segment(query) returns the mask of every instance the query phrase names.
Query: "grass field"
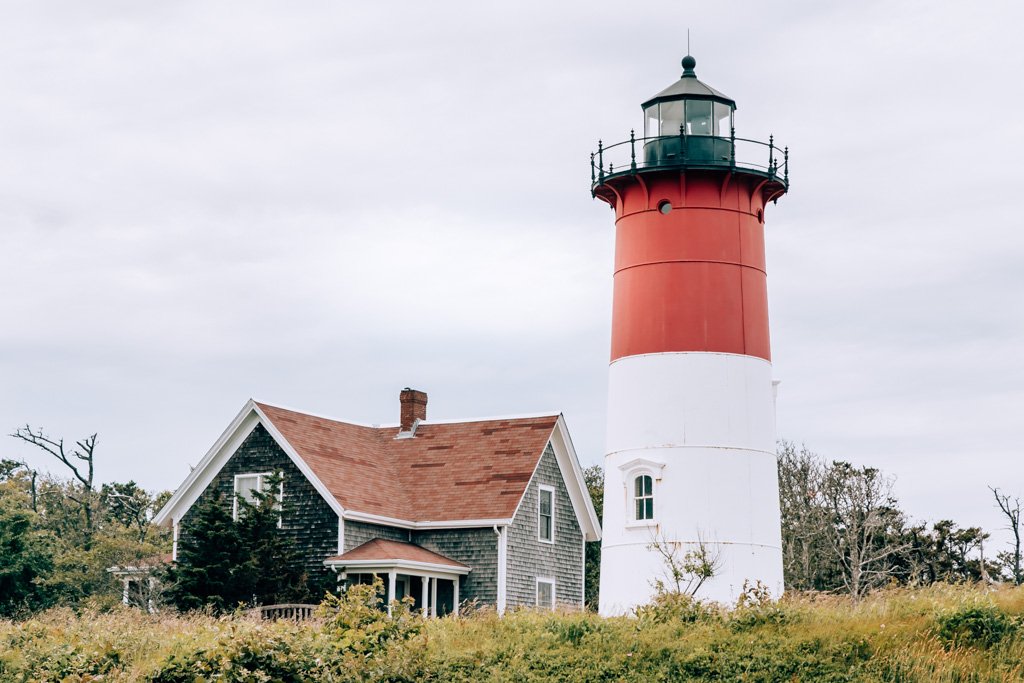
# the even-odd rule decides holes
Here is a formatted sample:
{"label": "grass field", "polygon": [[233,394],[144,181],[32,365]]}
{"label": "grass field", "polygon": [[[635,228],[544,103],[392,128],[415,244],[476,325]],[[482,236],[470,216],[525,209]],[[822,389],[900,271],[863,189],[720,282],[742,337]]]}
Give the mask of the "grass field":
{"label": "grass field", "polygon": [[5,681],[440,681],[681,681],[1024,681],[1024,588],[990,588],[941,585],[923,589],[893,589],[875,594],[855,606],[842,597],[790,594],[779,604],[755,603],[728,612],[669,600],[635,618],[606,619],[591,614],[520,611],[501,618],[485,610],[459,618],[424,621],[398,610],[396,620],[383,619],[362,596],[325,606],[322,618],[306,623],[261,622],[241,613],[219,618],[207,615],[146,615],[128,608],[102,613],[53,610],[19,622],[0,622],[0,680]]}

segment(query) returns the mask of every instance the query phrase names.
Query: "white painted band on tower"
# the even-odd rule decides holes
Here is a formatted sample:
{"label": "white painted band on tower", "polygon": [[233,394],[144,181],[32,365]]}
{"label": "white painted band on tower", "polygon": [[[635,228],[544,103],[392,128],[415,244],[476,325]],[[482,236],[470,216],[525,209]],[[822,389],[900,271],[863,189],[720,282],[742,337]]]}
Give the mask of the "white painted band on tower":
{"label": "white painted band on tower", "polygon": [[[720,561],[717,575],[702,587],[697,597],[732,603],[746,582],[761,581],[777,595],[782,592],[781,547],[771,364],[763,359],[737,354],[684,352],[628,356],[610,364],[600,607],[601,614],[622,614],[651,599],[654,579],[666,577],[664,559],[648,547],[655,539],[679,546],[679,558],[702,541]],[[654,519],[637,519],[636,477],[653,477]]]}

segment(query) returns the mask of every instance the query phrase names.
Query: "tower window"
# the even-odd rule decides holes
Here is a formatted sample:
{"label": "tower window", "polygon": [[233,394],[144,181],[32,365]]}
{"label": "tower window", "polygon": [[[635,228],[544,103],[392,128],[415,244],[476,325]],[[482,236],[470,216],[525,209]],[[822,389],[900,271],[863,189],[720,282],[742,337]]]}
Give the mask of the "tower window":
{"label": "tower window", "polygon": [[657,207],[659,212],[663,214],[669,214],[672,210],[672,203],[668,200],[663,200],[658,203]]}
{"label": "tower window", "polygon": [[653,520],[654,516],[654,507],[653,480],[652,476],[644,474],[637,476],[634,480],[634,492],[635,520],[640,521]]}

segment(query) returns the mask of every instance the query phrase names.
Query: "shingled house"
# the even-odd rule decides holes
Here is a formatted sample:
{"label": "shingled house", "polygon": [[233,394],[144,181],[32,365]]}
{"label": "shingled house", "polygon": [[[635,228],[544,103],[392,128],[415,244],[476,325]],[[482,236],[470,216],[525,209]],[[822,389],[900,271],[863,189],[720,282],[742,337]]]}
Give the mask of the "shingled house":
{"label": "shingled house", "polygon": [[600,538],[600,530],[563,417],[556,414],[430,422],[426,418],[427,394],[407,388],[400,393],[400,424],[379,426],[353,424],[249,401],[156,517],[156,524],[173,525],[176,557],[178,538],[187,533],[194,504],[220,490],[237,515],[237,497],[251,498],[273,472],[283,476],[278,494],[285,502],[279,531],[296,539],[310,575],[331,573],[344,583],[366,582],[375,575],[384,579],[389,598],[413,597],[416,608],[434,616],[456,611],[462,601],[474,599],[502,610],[518,606],[582,605],[584,592],[584,543]]}

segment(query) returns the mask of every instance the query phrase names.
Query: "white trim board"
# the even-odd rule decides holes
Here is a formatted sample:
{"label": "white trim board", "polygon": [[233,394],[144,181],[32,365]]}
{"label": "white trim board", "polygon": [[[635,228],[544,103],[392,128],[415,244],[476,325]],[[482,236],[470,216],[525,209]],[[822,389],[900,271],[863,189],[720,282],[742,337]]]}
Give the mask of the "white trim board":
{"label": "white trim board", "polygon": [[161,526],[179,521],[198,499],[257,425],[262,425],[300,471],[339,517],[345,512],[341,505],[276,428],[254,401],[249,399],[238,414],[199,463],[154,518],[153,522]]}

